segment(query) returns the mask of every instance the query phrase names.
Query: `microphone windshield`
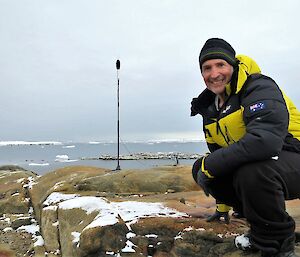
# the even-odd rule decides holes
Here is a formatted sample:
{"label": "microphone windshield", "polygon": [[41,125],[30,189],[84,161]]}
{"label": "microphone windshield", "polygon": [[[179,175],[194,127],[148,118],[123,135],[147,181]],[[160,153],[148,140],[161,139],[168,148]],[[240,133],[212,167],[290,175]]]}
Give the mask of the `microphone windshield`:
{"label": "microphone windshield", "polygon": [[116,67],[118,71],[120,68],[120,60],[117,60],[116,63]]}

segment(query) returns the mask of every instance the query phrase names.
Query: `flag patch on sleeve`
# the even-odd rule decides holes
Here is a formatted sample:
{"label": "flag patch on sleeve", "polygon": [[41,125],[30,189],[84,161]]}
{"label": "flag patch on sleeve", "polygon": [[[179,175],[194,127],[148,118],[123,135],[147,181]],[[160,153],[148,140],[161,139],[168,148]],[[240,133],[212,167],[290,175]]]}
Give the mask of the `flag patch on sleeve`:
{"label": "flag patch on sleeve", "polygon": [[250,113],[252,113],[262,110],[266,108],[266,104],[263,102],[257,102],[257,103],[250,105],[250,108],[249,106]]}

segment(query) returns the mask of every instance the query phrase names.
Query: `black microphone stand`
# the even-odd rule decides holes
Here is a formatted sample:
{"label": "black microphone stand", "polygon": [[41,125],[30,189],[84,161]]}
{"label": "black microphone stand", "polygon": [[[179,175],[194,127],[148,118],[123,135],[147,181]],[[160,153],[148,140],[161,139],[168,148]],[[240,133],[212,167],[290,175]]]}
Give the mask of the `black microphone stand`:
{"label": "black microphone stand", "polygon": [[119,133],[120,131],[119,127],[120,123],[119,117],[120,111],[119,112],[120,107],[119,102],[119,75],[120,65],[120,61],[118,60],[116,61],[117,77],[117,92],[118,108],[118,113],[117,130],[117,139],[118,137],[117,144],[117,165],[116,170],[121,170],[119,160],[120,149],[119,145],[120,137]]}

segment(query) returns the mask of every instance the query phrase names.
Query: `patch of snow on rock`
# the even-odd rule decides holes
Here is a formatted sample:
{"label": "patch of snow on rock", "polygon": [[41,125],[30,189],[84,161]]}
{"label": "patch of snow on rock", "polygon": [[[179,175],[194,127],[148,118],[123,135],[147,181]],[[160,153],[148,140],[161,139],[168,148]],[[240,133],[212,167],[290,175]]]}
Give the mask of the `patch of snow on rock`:
{"label": "patch of snow on rock", "polygon": [[58,192],[54,192],[50,194],[44,202],[43,205],[46,206],[52,205],[64,201],[71,199],[73,199],[79,196],[80,195],[74,194],[63,194]]}
{"label": "patch of snow on rock", "polygon": [[22,226],[17,229],[17,231],[22,230],[27,232],[28,233],[32,234],[32,237],[35,242],[34,241],[34,246],[42,246],[44,245],[44,241],[42,237],[43,236],[40,236],[39,226],[37,225],[32,224],[30,225]]}
{"label": "patch of snow on rock", "polygon": [[185,213],[179,212],[176,210],[166,207],[160,203],[148,203],[132,201],[118,202],[110,202],[104,198],[100,197],[90,196],[81,196],[74,194],[70,194],[52,193],[47,199],[44,203],[44,205],[49,205],[59,203],[58,207],[62,209],[72,209],[76,208],[84,210],[89,214],[96,211],[100,213],[96,217],[85,229],[93,228],[94,227],[112,225],[118,222],[120,217],[126,224],[137,222],[139,218],[152,217],[185,217],[189,216]]}
{"label": "patch of snow on rock", "polygon": [[135,250],[132,248],[137,246],[135,245],[130,241],[128,239],[126,242],[126,245],[121,251],[125,253],[135,253]]}

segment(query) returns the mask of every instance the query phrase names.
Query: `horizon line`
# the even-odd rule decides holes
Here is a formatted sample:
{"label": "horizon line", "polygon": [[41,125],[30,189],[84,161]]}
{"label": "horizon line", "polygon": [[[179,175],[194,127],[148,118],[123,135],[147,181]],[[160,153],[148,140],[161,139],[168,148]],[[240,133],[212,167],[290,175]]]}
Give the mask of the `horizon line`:
{"label": "horizon line", "polygon": [[[53,145],[74,144],[78,143],[97,144],[106,144],[104,143],[111,144],[115,144],[118,142],[114,140],[96,140],[76,141],[68,140],[64,141],[50,140],[44,140],[40,141],[36,140],[0,140],[0,146],[13,145],[49,145],[49,144]],[[204,142],[205,140],[197,138],[198,139],[186,139],[182,138],[180,139],[161,139],[139,140],[122,140],[121,139],[120,144],[125,143],[170,143],[175,142],[179,143],[198,142]]]}

